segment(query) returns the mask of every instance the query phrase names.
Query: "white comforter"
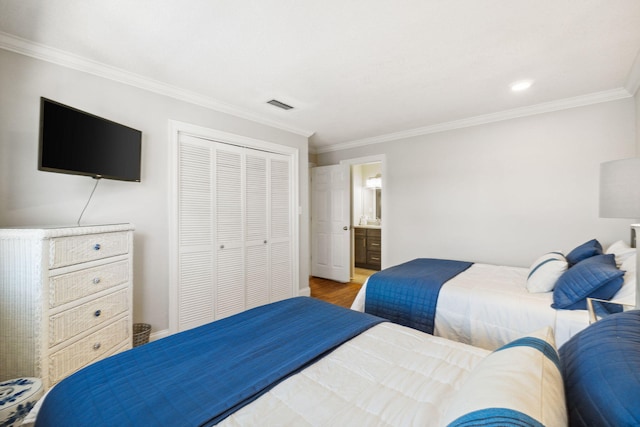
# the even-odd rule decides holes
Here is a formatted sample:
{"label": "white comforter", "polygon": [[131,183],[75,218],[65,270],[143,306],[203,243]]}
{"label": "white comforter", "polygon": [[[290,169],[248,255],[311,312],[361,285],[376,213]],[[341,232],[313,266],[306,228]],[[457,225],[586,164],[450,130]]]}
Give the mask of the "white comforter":
{"label": "white comforter", "polygon": [[[451,401],[470,373],[490,352],[486,350],[451,341],[389,322],[376,325],[348,341],[326,356],[278,385],[252,403],[240,409],[218,424],[224,426],[357,426],[363,425],[394,426],[440,426]],[[43,396],[26,421],[31,423],[35,421]]]}
{"label": "white comforter", "polygon": [[[490,350],[494,350],[520,336],[550,325],[555,331],[556,345],[559,347],[570,338],[589,324],[588,314],[587,310],[557,310],[550,307],[553,301],[553,293],[529,293],[526,288],[526,278],[530,269],[475,263],[468,269],[447,282],[441,289],[436,310],[435,327],[434,333],[438,336],[484,348]],[[360,311],[364,311],[366,292],[366,282],[358,294],[351,308]]]}
{"label": "white comforter", "polygon": [[233,414],[218,425],[231,426],[281,425],[309,426],[375,425],[422,426],[439,426],[450,401],[470,372],[489,352],[485,350],[439,338],[392,323],[382,323],[368,330],[344,344],[324,358],[280,384],[254,402]]}

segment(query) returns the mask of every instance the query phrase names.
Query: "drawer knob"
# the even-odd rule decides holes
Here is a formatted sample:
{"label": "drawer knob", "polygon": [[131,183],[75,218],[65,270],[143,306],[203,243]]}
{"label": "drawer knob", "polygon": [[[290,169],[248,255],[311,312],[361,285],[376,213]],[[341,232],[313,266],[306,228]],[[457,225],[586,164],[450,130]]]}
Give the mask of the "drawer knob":
{"label": "drawer knob", "polygon": [[96,317],[99,317],[101,314],[101,310],[97,310],[94,312],[94,316]]}
{"label": "drawer knob", "polygon": [[101,249],[101,245],[98,243],[96,243],[93,248],[96,252],[97,251]]}
{"label": "drawer knob", "polygon": [[101,281],[101,279],[97,277],[92,280],[93,284],[99,284]]}
{"label": "drawer knob", "polygon": [[96,343],[93,345],[93,349],[96,350],[100,349],[101,345],[100,343]]}
{"label": "drawer knob", "polygon": [[220,249],[224,249],[224,245],[220,245]]}

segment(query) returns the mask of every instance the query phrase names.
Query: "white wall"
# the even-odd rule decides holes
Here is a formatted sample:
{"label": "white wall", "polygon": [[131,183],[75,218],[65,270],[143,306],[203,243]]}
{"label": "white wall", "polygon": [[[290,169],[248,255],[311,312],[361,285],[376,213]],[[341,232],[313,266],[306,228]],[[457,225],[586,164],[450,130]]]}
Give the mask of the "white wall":
{"label": "white wall", "polygon": [[141,183],[101,180],[81,224],[131,222],[136,226],[134,249],[134,321],[150,323],[155,331],[168,329],[168,169],[168,120],[171,119],[298,148],[300,161],[300,202],[302,209],[300,220],[300,287],[308,288],[309,254],[307,139],[301,136],[183,102],[119,83],[0,49],[0,226],[74,225],[95,183],[92,178],[37,171],[39,112],[40,96],[47,97],[143,131],[142,176]]}
{"label": "white wall", "polygon": [[635,102],[636,132],[636,155],[640,157],[640,89],[635,94],[634,98]]}
{"label": "white wall", "polygon": [[336,164],[341,160],[386,153],[386,169],[383,213],[383,268],[417,257],[439,257],[520,266],[528,266],[538,256],[547,251],[560,249],[565,252],[591,238],[598,238],[605,246],[619,239],[629,239],[629,220],[598,218],[599,164],[605,161],[635,156],[635,134],[634,99],[628,99],[521,118],[352,149],[318,154],[318,162],[322,165]]}

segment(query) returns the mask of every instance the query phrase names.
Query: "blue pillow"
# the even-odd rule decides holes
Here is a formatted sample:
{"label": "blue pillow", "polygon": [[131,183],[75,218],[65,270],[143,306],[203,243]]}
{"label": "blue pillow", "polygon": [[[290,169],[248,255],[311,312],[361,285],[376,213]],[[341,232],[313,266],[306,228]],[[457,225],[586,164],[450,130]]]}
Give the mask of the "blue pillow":
{"label": "blue pillow", "polygon": [[575,248],[565,256],[569,264],[569,267],[578,263],[581,261],[597,255],[601,255],[603,253],[603,249],[600,243],[595,239],[593,239]]}
{"label": "blue pillow", "polygon": [[552,308],[573,310],[578,309],[586,309],[586,297],[609,300],[622,287],[624,271],[617,268],[615,262],[615,256],[611,254],[593,256],[584,260],[570,268],[557,280],[553,293],[553,301]]}
{"label": "blue pillow", "polygon": [[640,311],[634,310],[609,316],[596,322],[574,336],[559,349],[560,362],[565,391],[570,426],[625,426],[640,425]]}

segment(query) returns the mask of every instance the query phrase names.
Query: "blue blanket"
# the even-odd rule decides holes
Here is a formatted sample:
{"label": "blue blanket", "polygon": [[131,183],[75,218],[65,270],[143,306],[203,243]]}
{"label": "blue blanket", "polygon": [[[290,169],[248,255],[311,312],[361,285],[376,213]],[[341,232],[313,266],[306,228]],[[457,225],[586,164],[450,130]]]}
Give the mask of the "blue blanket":
{"label": "blue blanket", "polygon": [[633,310],[607,316],[581,331],[560,347],[559,352],[570,426],[640,426],[640,310]]}
{"label": "blue blanket", "polygon": [[384,318],[396,323],[433,334],[437,301],[440,290],[444,283],[470,267],[473,263],[467,262],[436,259],[420,258],[381,271],[369,277],[366,289],[365,312]]}
{"label": "blue blanket", "polygon": [[217,423],[239,408],[249,403],[287,377],[297,372],[351,338],[385,320],[306,297],[298,297],[260,307],[132,349],[91,365],[62,381],[53,388],[45,400],[37,418],[36,426],[92,426],[208,426]]}

